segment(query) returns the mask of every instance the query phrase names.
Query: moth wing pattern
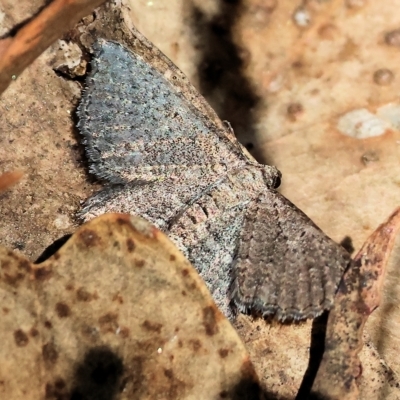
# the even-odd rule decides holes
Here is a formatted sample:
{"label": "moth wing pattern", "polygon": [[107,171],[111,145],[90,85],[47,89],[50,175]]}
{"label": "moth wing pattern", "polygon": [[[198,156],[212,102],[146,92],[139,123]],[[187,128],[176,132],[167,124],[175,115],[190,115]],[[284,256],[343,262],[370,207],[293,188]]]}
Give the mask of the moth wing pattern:
{"label": "moth wing pattern", "polygon": [[[221,310],[231,319],[233,314],[228,302],[233,302],[240,311],[256,311],[264,316],[275,315],[282,320],[313,318],[332,305],[334,295],[342,275],[349,262],[349,254],[325,235],[306,216],[284,197],[270,188],[274,186],[272,177],[280,175],[275,168],[259,165],[249,156],[203,98],[172,63],[137,31],[133,29],[133,38],[127,48],[116,42],[100,39],[93,45],[94,55],[91,63],[92,69],[87,78],[87,86],[77,111],[79,128],[89,161],[89,171],[109,184],[87,201],[79,215],[86,220],[106,212],[125,212],[143,216],[165,231],[185,253],[203,277]],[[191,224],[190,210],[205,201],[205,197],[224,182],[234,186],[229,190],[236,196],[243,192],[246,201],[227,207],[225,198],[218,203],[223,209],[219,215],[199,224]],[[246,169],[254,179],[241,181],[235,174]],[[268,171],[268,179],[255,179],[259,168]],[[256,185],[249,191],[248,182]]]}
{"label": "moth wing pattern", "polygon": [[308,318],[314,318],[332,306],[335,294],[343,274],[350,261],[349,253],[324,234],[305,214],[279,193],[273,190],[264,192],[247,207],[232,270],[232,285],[230,289],[230,297],[237,308],[243,312],[253,311],[266,317],[274,315],[281,320],[300,320]]}
{"label": "moth wing pattern", "polygon": [[215,134],[229,140],[233,144],[235,148],[239,148],[240,153],[244,153],[246,158],[255,161],[243,146],[241,146],[229,125],[222,121],[211,106],[193,85],[189,81],[183,72],[151,42],[132,25],[128,29],[128,37],[123,38],[124,45],[140,56],[147,63],[151,65],[161,73],[164,77],[182,97],[196,109],[198,114],[204,119],[210,123]]}
{"label": "moth wing pattern", "polygon": [[[168,235],[178,246],[192,263],[205,282],[217,305],[227,318],[233,320],[235,315],[227,295],[231,282],[232,270],[232,264],[235,252],[236,244],[242,228],[245,209],[247,205],[243,202],[227,209],[221,210],[214,216],[205,216],[203,212],[207,207],[207,199],[201,199],[199,203],[193,204],[171,228]],[[202,214],[205,220],[193,222]]]}
{"label": "moth wing pattern", "polygon": [[[208,118],[203,115],[180,94],[181,87],[174,87],[165,76],[169,70],[162,73],[150,66],[141,56],[114,42],[100,39],[93,45],[94,53],[91,72],[87,78],[87,86],[77,111],[79,119],[78,127],[81,133],[90,164],[89,171],[99,178],[113,184],[131,184],[142,186],[146,184],[157,184],[161,197],[179,195],[183,205],[231,170],[243,166],[248,160],[238,144],[223,129],[219,128]],[[100,214],[94,210],[100,199],[93,199],[83,210],[82,215],[89,213]],[[149,206],[157,209],[157,203]],[[100,197],[105,198],[105,192]]]}

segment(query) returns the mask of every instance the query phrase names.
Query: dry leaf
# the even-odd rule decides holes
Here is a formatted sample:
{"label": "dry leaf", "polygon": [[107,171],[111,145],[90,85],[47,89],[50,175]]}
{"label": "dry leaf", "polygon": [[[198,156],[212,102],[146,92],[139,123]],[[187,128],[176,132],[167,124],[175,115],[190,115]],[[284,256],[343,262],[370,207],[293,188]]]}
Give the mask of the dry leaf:
{"label": "dry leaf", "polygon": [[[357,382],[360,378],[362,373],[362,367],[358,356],[363,344],[362,337],[364,326],[368,317],[379,305],[382,294],[381,290],[388,262],[388,259],[393,247],[397,232],[400,228],[400,208],[386,222],[378,227],[364,245],[353,261],[352,265],[346,273],[340,286],[335,299],[335,304],[329,315],[327,327],[324,355],[313,386],[312,393],[325,399],[347,399],[351,400],[360,398]],[[363,398],[379,398],[376,394],[369,391],[363,394]]]}
{"label": "dry leaf", "polygon": [[121,214],[107,214],[83,225],[52,257],[37,265],[1,247],[1,269],[0,292],[2,308],[0,370],[2,399],[67,398],[108,399],[117,394],[123,399],[141,398],[190,399],[208,398],[253,399],[259,398],[258,381],[246,350],[232,326],[217,309],[207,289],[195,270],[164,234],[142,219]]}

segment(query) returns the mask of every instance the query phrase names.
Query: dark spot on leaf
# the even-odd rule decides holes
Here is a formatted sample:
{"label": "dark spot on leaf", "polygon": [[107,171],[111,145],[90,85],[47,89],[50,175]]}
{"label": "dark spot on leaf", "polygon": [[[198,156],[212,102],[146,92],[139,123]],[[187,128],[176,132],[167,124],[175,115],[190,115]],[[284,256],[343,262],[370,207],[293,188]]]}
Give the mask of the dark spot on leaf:
{"label": "dark spot on leaf", "polygon": [[58,358],[58,353],[53,342],[49,342],[42,346],[42,355],[44,360],[49,363],[54,364],[55,364]]}
{"label": "dark spot on leaf", "polygon": [[12,286],[17,286],[20,281],[24,279],[25,275],[22,273],[19,272],[13,275],[6,273],[4,274],[3,278],[6,283]]}
{"label": "dark spot on leaf", "polygon": [[78,289],[76,293],[78,301],[88,302],[92,300],[93,297],[91,293],[90,293],[83,287],[82,287]]}
{"label": "dark spot on leaf", "polygon": [[66,304],[61,302],[57,302],[55,307],[57,314],[59,318],[65,318],[71,315],[71,311],[69,306]]}
{"label": "dark spot on leaf", "polygon": [[55,396],[55,392],[52,384],[48,383],[46,383],[45,388],[45,398],[48,399],[53,399]]}
{"label": "dark spot on leaf", "polygon": [[160,333],[162,328],[162,324],[155,322],[151,322],[147,320],[146,320],[142,323],[142,327],[147,330],[155,332]]}
{"label": "dark spot on leaf", "polygon": [[[68,400],[87,400],[91,399],[102,400],[111,400],[116,399],[121,387],[121,380],[124,370],[122,359],[110,349],[106,347],[96,347],[89,350],[82,361],[75,367],[73,387],[70,396]],[[140,380],[137,384],[143,384]]]}
{"label": "dark spot on leaf", "polygon": [[114,332],[117,330],[118,326],[118,315],[119,314],[110,312],[104,315],[99,318],[99,323],[103,332]]}
{"label": "dark spot on leaf", "polygon": [[190,342],[189,343],[195,352],[197,352],[202,346],[202,344],[200,340],[196,339],[192,339],[188,341]]}
{"label": "dark spot on leaf", "polygon": [[31,337],[35,337],[39,335],[39,332],[37,328],[33,327],[32,327],[29,332]]}
{"label": "dark spot on leaf", "polygon": [[129,337],[130,331],[128,327],[121,327],[119,333],[120,336],[125,339]]}
{"label": "dark spot on leaf", "polygon": [[2,308],[4,314],[8,314],[10,310],[9,308],[5,307]]}
{"label": "dark spot on leaf", "polygon": [[287,113],[290,120],[295,121],[303,114],[304,110],[304,108],[301,103],[296,102],[294,103],[290,103],[287,108]]}
{"label": "dark spot on leaf", "polygon": [[174,373],[172,369],[166,368],[164,370],[164,375],[168,380],[168,388],[166,392],[164,394],[164,398],[167,399],[174,399],[183,398],[186,397],[181,395],[185,392],[186,386],[185,382],[182,381],[177,378]]}
{"label": "dark spot on leaf", "polygon": [[229,353],[229,349],[219,349],[219,351],[218,352],[221,358],[225,358],[227,357]]}
{"label": "dark spot on leaf", "polygon": [[52,328],[52,324],[51,322],[47,320],[47,321],[44,322],[44,325],[47,329],[51,329]]}
{"label": "dark spot on leaf", "polygon": [[189,275],[189,269],[186,268],[181,271],[183,272],[181,272],[183,277],[185,277]]}
{"label": "dark spot on leaf", "polygon": [[55,384],[47,383],[46,382],[45,391],[45,399],[64,400],[71,399],[68,393],[65,381],[61,378],[57,378],[54,383]]}
{"label": "dark spot on leaf", "polygon": [[207,335],[212,336],[216,334],[219,330],[217,325],[216,314],[214,307],[210,306],[203,308],[203,323]]}
{"label": "dark spot on leaf", "polygon": [[386,33],[385,37],[385,41],[387,45],[393,46],[400,47],[400,29],[397,29]]}
{"label": "dark spot on leaf", "polygon": [[90,248],[100,244],[100,239],[96,232],[90,229],[83,229],[83,230],[79,232],[79,237],[86,247]]}
{"label": "dark spot on leaf", "polygon": [[98,338],[99,334],[97,329],[91,325],[83,324],[80,330],[80,331],[84,337],[85,336],[89,341],[93,341],[94,339]]}
{"label": "dark spot on leaf", "polygon": [[134,241],[130,238],[128,238],[126,242],[127,246],[128,252],[133,252],[135,248],[135,246]]}
{"label": "dark spot on leaf", "polygon": [[122,226],[127,225],[131,225],[129,221],[130,220],[128,220],[124,218],[118,217],[116,221],[118,225]]}
{"label": "dark spot on leaf", "polygon": [[164,369],[164,374],[167,378],[172,379],[173,379],[174,375],[172,369]]}
{"label": "dark spot on leaf", "polygon": [[139,399],[143,397],[148,393],[147,391],[148,389],[146,383],[146,377],[143,373],[143,367],[145,363],[145,357],[135,356],[129,361],[129,370],[132,372],[124,378],[121,386],[125,387],[129,384],[131,388],[132,392],[131,399]]}
{"label": "dark spot on leaf", "polygon": [[54,387],[55,385],[56,389],[61,390],[65,388],[66,386],[66,385],[65,381],[61,378],[57,378],[54,384]]}
{"label": "dark spot on leaf", "polygon": [[385,68],[381,68],[374,72],[373,76],[373,80],[377,85],[384,86],[390,85],[393,81],[395,77],[393,73],[390,69]]}
{"label": "dark spot on leaf", "polygon": [[65,288],[66,288],[66,290],[70,291],[74,289],[74,287],[73,283],[68,283]]}
{"label": "dark spot on leaf", "polygon": [[29,342],[29,338],[28,337],[24,331],[20,329],[14,331],[14,337],[16,344],[18,347],[22,347],[26,346]]}
{"label": "dark spot on leaf", "polygon": [[141,259],[139,260],[140,259],[135,259],[134,262],[135,266],[140,268],[144,267],[145,263],[145,261]]}
{"label": "dark spot on leaf", "polygon": [[43,280],[48,279],[51,277],[52,273],[52,270],[53,269],[44,267],[34,268],[34,276],[36,280]]}
{"label": "dark spot on leaf", "polygon": [[118,293],[114,295],[112,299],[114,301],[118,302],[119,304],[123,304],[124,301],[122,296]]}
{"label": "dark spot on leaf", "polygon": [[170,256],[170,261],[172,262],[176,260],[176,256],[172,254]]}

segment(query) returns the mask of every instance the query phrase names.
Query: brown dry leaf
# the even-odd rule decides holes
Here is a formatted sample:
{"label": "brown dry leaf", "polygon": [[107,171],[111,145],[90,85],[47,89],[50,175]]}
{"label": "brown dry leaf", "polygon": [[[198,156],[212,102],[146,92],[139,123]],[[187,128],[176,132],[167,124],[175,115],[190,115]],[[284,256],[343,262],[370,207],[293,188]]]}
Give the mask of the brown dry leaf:
{"label": "brown dry leaf", "polygon": [[37,265],[1,247],[1,269],[0,292],[2,308],[0,357],[1,397],[9,399],[78,398],[109,399],[118,393],[121,399],[195,399],[203,398],[252,399],[259,398],[257,378],[244,346],[232,326],[218,310],[203,282],[195,270],[164,234],[142,219],[121,214],[107,214],[84,225],[49,259]]}
{"label": "brown dry leaf", "polygon": [[309,321],[293,325],[286,325],[279,323],[267,323],[260,319],[253,320],[245,315],[239,315],[234,325],[245,344],[251,356],[251,358],[264,390],[271,394],[271,399],[278,400],[282,400],[295,399],[307,368],[307,364],[310,354],[310,339],[312,323]]}
{"label": "brown dry leaf", "polygon": [[[400,208],[389,219],[386,223],[382,224],[367,241],[354,259],[352,265],[345,275],[337,293],[334,307],[329,314],[327,328],[324,354],[312,390],[313,395],[328,399],[347,399],[351,400],[360,398],[357,381],[361,378],[362,367],[358,356],[363,344],[362,339],[364,326],[370,314],[379,306],[382,293],[381,289],[386,271],[389,257],[393,247],[397,232],[400,228]],[[372,392],[370,387],[368,392],[363,392],[362,398],[379,398],[379,389]]]}

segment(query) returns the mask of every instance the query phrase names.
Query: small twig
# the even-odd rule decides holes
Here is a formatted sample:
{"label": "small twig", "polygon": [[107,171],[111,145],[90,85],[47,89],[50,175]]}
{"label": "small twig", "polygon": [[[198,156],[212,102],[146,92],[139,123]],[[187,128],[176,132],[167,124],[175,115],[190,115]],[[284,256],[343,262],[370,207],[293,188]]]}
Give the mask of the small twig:
{"label": "small twig", "polygon": [[104,0],[54,0],[49,5],[44,8],[33,18],[19,29],[13,37],[8,37],[0,41],[0,94],[7,88],[13,78],[19,75],[28,66],[47,48],[58,38],[74,26],[78,21],[106,1]]}

